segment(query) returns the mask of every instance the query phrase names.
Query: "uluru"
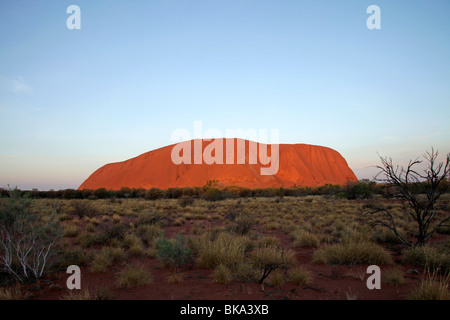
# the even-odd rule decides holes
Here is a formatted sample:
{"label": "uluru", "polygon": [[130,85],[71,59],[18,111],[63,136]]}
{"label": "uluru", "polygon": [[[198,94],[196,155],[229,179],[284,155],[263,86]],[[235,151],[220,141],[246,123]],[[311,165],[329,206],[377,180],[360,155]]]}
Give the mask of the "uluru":
{"label": "uluru", "polygon": [[350,181],[357,181],[357,178],[343,157],[336,151],[328,147],[305,144],[263,144],[247,140],[223,138],[210,140],[192,140],[159,148],[124,161],[106,164],[94,172],[80,185],[79,190],[105,188],[111,190],[119,190],[123,187],[148,189],[154,187],[162,189],[173,187],[189,187],[204,186],[208,181],[215,180],[219,186],[237,186],[255,188],[306,186],[311,187],[328,184],[337,185],[343,185]]}

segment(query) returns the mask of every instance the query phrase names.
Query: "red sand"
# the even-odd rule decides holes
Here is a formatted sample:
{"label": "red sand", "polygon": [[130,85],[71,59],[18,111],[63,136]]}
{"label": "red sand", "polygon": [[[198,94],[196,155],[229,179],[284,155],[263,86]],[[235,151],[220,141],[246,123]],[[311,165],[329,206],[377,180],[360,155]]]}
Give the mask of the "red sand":
{"label": "red sand", "polygon": [[[223,144],[223,164],[206,164],[204,158],[201,164],[194,164],[194,156],[195,144],[193,139],[189,142],[191,146],[191,164],[182,163],[177,165],[172,162],[171,154],[175,144],[151,151],[125,161],[108,164],[98,169],[80,186],[78,190],[103,188],[114,190],[118,190],[123,187],[148,189],[154,187],[165,189],[172,187],[192,187],[205,185],[208,180],[217,180],[220,186],[226,186],[233,185],[254,188],[306,186],[318,186],[327,184],[342,185],[350,181],[357,181],[356,177],[344,158],[336,151],[326,147],[303,144],[280,144],[274,146],[279,146],[279,167],[277,173],[273,175],[261,175],[261,168],[269,168],[271,163],[263,165],[258,157],[261,144],[257,143],[257,150],[250,149],[249,140],[233,139],[218,139],[210,141],[203,140],[202,148],[204,152],[206,147],[212,148],[212,143],[222,140]],[[238,164],[237,156],[238,141],[245,141],[245,164]],[[230,164],[226,161],[227,143],[234,143],[234,161]],[[255,164],[248,164],[251,157],[258,160]],[[272,146],[268,144],[267,151],[270,156]],[[211,154],[211,150],[207,149],[207,154]]]}

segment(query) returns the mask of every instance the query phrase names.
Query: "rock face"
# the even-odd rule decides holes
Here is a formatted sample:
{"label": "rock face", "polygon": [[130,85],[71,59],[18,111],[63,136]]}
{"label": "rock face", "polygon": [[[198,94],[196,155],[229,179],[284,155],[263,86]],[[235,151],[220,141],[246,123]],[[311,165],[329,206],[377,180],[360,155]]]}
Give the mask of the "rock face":
{"label": "rock face", "polygon": [[[206,184],[208,180],[217,180],[219,186],[226,186],[233,185],[253,188],[307,186],[318,186],[326,184],[344,185],[349,181],[357,181],[356,177],[344,158],[336,151],[326,147],[303,144],[290,144],[266,145],[240,139],[215,139],[211,141],[199,140],[193,140],[160,148],[143,154],[125,161],[107,164],[97,170],[85,181],[80,185],[79,190],[103,188],[114,190],[118,190],[123,187],[148,189],[152,187],[164,189],[171,187],[187,187],[202,186]],[[265,169],[268,173],[262,174]]]}

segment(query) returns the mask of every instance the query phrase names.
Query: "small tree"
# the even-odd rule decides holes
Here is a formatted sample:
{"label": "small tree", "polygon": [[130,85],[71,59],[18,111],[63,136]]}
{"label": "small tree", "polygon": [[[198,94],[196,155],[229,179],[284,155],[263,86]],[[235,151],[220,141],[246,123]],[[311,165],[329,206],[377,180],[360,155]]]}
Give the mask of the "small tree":
{"label": "small tree", "polygon": [[397,198],[401,199],[404,206],[405,211],[409,216],[416,223],[417,231],[415,235],[416,240],[412,242],[406,239],[399,234],[395,220],[391,212],[385,208],[379,208],[372,211],[372,213],[382,213],[386,219],[373,221],[371,225],[382,225],[393,231],[399,240],[408,247],[412,247],[424,245],[435,232],[441,228],[449,225],[448,222],[450,218],[448,212],[437,221],[440,214],[436,207],[436,202],[447,189],[448,185],[447,179],[450,169],[450,154],[447,154],[445,162],[437,163],[438,152],[432,148],[431,152],[428,152],[423,156],[427,164],[426,169],[421,174],[416,170],[416,166],[424,162],[418,158],[415,160],[410,160],[406,168],[402,166],[394,166],[392,159],[380,157],[382,164],[376,167],[380,170],[375,179],[379,182],[384,183],[387,189]]}
{"label": "small tree", "polygon": [[39,214],[31,211],[31,201],[27,196],[22,196],[19,190],[15,189],[10,191],[9,197],[4,199],[3,203],[0,206],[0,265],[4,271],[15,276],[18,280],[22,282],[31,278],[39,279],[43,275],[54,246],[57,242],[61,235],[61,229],[55,221],[50,218],[46,220]]}

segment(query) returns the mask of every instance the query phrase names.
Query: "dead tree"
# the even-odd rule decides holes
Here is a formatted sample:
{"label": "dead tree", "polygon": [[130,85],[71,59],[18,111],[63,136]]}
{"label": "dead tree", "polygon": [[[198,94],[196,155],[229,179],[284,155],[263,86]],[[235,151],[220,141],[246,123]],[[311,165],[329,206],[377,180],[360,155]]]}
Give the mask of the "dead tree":
{"label": "dead tree", "polygon": [[380,171],[375,177],[376,181],[384,184],[395,197],[401,199],[406,212],[416,224],[416,233],[413,240],[411,241],[400,235],[397,228],[394,217],[389,209],[383,208],[374,209],[370,213],[384,216],[385,219],[378,219],[372,222],[372,226],[377,225],[381,225],[393,231],[399,240],[405,245],[409,247],[421,246],[425,244],[433,234],[441,228],[450,226],[448,224],[450,217],[448,212],[439,212],[436,207],[436,202],[448,188],[448,179],[450,168],[450,154],[447,154],[445,161],[438,163],[437,158],[439,153],[432,148],[431,152],[428,152],[423,156],[427,165],[425,170],[420,174],[416,168],[424,161],[418,158],[415,160],[410,160],[406,167],[400,166],[394,166],[391,158],[384,158],[380,156],[381,161],[381,165],[377,166]]}

